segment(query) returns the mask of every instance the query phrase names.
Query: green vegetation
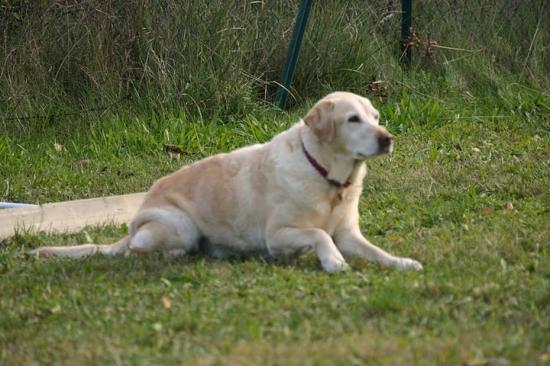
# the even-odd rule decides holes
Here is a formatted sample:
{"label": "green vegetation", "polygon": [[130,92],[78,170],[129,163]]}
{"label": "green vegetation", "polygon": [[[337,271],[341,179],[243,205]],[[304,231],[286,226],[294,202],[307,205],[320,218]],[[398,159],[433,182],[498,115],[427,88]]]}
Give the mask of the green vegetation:
{"label": "green vegetation", "polygon": [[[32,2],[8,0],[0,2],[0,27],[3,37],[0,53],[0,110],[9,120],[0,121],[10,128],[31,129],[37,121],[24,118],[39,115],[50,124],[69,124],[75,119],[94,119],[105,111],[134,116],[153,114],[163,116],[184,113],[187,117],[209,119],[245,116],[260,103],[270,102],[276,88],[299,1],[209,2],[190,0],[183,3],[170,0],[151,2],[134,1]],[[426,95],[451,97],[455,95],[498,96],[503,83],[519,82],[530,87],[550,89],[550,22],[550,5],[546,0],[476,1],[438,1],[437,5],[415,1],[414,20],[417,37],[413,38],[414,58],[410,73],[404,73],[398,63],[400,1],[357,1],[323,0],[314,6],[295,76],[292,103],[299,105],[335,90],[348,90],[363,94],[399,96],[406,84]],[[380,80],[383,84],[370,84]]]}
{"label": "green vegetation", "polygon": [[[120,258],[93,257],[82,262],[58,259],[38,260],[24,258],[24,250],[44,244],[111,242],[124,235],[124,227],[91,228],[73,236],[23,233],[0,244],[0,311],[0,360],[6,364],[58,363],[101,364],[247,363],[302,364],[306,354],[313,364],[353,363],[429,364],[544,364],[550,350],[550,265],[549,240],[550,132],[548,100],[538,96],[523,100],[521,109],[504,118],[474,118],[470,104],[463,103],[462,118],[451,120],[456,112],[433,100],[422,102],[407,99],[383,106],[390,130],[398,133],[396,154],[369,162],[370,171],[361,205],[362,227],[368,237],[391,252],[420,259],[427,269],[422,273],[393,272],[361,261],[353,261],[354,272],[332,276],[323,273],[313,255],[285,265],[258,260],[222,261],[196,257],[169,260],[159,256]],[[216,124],[185,121],[176,117],[161,122],[153,119],[126,121],[112,117],[90,127],[70,132],[59,152],[54,145],[60,134],[42,131],[24,139],[1,138],[3,171],[8,173],[2,190],[15,200],[41,202],[144,190],[153,180],[188,161],[254,141],[264,141],[299,117],[300,113],[248,117],[241,123]],[[163,142],[184,146],[184,161],[172,161],[162,149]]]}
{"label": "green vegetation", "polygon": [[[266,141],[295,122],[315,99],[331,90],[346,89],[370,96],[383,115],[382,121],[396,137],[396,153],[370,162],[361,205],[361,226],[367,237],[390,252],[419,259],[426,267],[422,273],[395,272],[361,261],[352,261],[353,272],[327,276],[312,254],[286,264],[259,260],[221,261],[197,256],[170,260],[159,255],[119,258],[92,257],[83,261],[25,258],[24,252],[39,245],[113,241],[124,235],[125,227],[89,228],[77,234],[22,233],[0,243],[0,364],[247,364],[542,365],[550,363],[550,126],[548,1],[506,1],[507,6],[461,2],[415,5],[416,23],[420,40],[411,69],[402,71],[397,61],[398,14],[384,2],[377,5],[327,0],[316,4],[297,71],[294,110],[281,112],[268,105],[282,62],[295,6],[256,2],[220,6],[192,0],[177,7],[169,1],[141,6],[132,2],[46,6],[14,1],[0,2],[0,24],[9,40],[0,48],[0,192],[0,200],[41,203],[146,190],[154,180],[191,161],[251,143]],[[163,148],[166,143],[182,147],[180,160],[172,159]],[[428,35],[442,45],[475,52],[428,47]],[[108,110],[90,109],[111,104]]]}

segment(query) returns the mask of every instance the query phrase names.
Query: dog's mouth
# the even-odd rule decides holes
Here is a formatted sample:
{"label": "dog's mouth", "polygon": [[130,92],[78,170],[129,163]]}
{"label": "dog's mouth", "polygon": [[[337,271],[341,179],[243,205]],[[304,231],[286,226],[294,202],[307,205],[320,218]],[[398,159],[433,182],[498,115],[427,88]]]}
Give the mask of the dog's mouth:
{"label": "dog's mouth", "polygon": [[379,148],[379,150],[378,155],[387,154],[388,154],[392,153],[393,149],[393,143],[390,143],[390,144]]}
{"label": "dog's mouth", "polygon": [[356,153],[356,159],[359,160],[367,160],[365,159],[376,157],[381,155],[390,154],[393,152],[393,144],[390,144],[390,145],[382,147],[379,148],[376,152],[368,154],[364,153],[360,153],[360,152]]}

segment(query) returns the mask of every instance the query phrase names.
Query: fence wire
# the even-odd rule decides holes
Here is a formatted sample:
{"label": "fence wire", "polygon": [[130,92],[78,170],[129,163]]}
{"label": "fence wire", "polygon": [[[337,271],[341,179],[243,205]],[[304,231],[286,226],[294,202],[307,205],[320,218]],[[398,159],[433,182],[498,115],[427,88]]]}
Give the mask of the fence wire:
{"label": "fence wire", "polygon": [[[254,99],[272,100],[287,50],[299,1],[174,1],[118,0],[106,2],[96,0],[39,2],[22,0],[0,0],[0,112],[2,117],[23,117],[39,108],[40,115],[49,115],[61,105],[71,105],[89,109],[95,105],[106,105],[127,95],[137,102],[147,102],[159,108],[182,108],[191,114],[198,109],[204,114],[241,114]],[[550,6],[547,0],[518,0],[500,1],[466,0],[414,1],[411,35],[404,41],[400,35],[401,0],[355,1],[325,0],[315,2],[305,37],[291,92],[299,100],[318,96],[330,90],[343,89],[383,96],[387,91],[380,81],[399,79],[402,72],[399,62],[402,41],[412,50],[411,71],[421,69],[431,72],[442,72],[449,67],[473,70],[471,78],[484,78],[483,72],[476,73],[480,62],[490,62],[496,72],[510,73],[542,87],[549,87],[550,63]]]}

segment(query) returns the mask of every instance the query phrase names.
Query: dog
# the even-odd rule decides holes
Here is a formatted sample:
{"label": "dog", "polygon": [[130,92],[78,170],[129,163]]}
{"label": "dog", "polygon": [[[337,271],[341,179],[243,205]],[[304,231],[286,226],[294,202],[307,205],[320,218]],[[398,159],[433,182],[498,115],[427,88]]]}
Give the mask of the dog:
{"label": "dog", "polygon": [[114,244],[106,245],[87,244],[72,246],[43,247],[33,250],[31,254],[41,256],[53,255],[80,258],[95,254],[114,255],[126,253],[146,253],[162,250],[172,255],[184,255],[204,248],[207,253],[216,257],[259,255],[276,258],[288,258],[310,250],[315,252],[324,270],[331,273],[349,269],[345,257],[361,257],[380,264],[402,270],[422,270],[422,265],[416,260],[394,256],[369,242],[360,232],[358,206],[366,170],[365,161],[370,158],[391,153],[393,149],[393,136],[379,124],[380,115],[367,98],[348,92],[334,92],[319,100],[301,120],[266,143],[249,146],[198,161],[156,181],[147,193],[141,206],[129,225],[129,234]]}

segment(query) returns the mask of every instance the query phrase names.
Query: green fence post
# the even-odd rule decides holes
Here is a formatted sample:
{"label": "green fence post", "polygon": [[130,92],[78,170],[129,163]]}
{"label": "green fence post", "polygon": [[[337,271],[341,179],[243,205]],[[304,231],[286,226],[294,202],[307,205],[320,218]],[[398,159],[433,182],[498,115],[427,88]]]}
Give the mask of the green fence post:
{"label": "green fence post", "polygon": [[400,59],[404,61],[406,64],[410,64],[412,59],[412,52],[411,48],[407,43],[410,38],[411,34],[412,20],[412,0],[401,0],[402,8],[401,31],[401,37],[400,46],[401,54]]}
{"label": "green fence post", "polygon": [[281,78],[281,82],[277,91],[276,98],[278,106],[282,109],[284,109],[286,105],[288,97],[288,93],[292,80],[294,71],[298,57],[303,37],[313,2],[313,0],[302,0],[299,9],[295,24],[291,41],[289,47]]}

